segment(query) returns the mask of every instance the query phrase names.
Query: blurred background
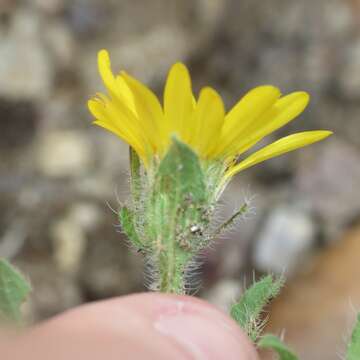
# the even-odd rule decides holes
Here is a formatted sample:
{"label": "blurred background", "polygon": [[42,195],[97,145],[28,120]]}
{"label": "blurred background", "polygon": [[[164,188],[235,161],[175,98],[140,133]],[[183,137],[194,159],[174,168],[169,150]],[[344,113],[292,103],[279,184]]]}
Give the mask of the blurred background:
{"label": "blurred background", "polygon": [[141,257],[130,251],[117,225],[116,210],[128,195],[127,147],[113,135],[91,125],[91,117],[86,108],[87,99],[103,88],[97,71],[96,52],[105,47],[110,51],[115,71],[124,69],[150,86],[160,95],[168,67],[180,59],[190,67],[196,92],[204,85],[213,85],[223,96],[228,108],[245,92],[254,86],[267,83],[279,86],[283,91],[306,90],[313,96],[310,106],[299,119],[277,133],[276,138],[294,131],[320,128],[335,130],[335,136],[319,144],[265,163],[238,175],[222,198],[222,216],[228,216],[246,199],[250,199],[255,210],[230,233],[219,240],[204,258],[202,269],[202,286],[196,294],[225,309],[255,277],[267,271],[286,274],[288,281],[283,293],[271,306],[268,330],[280,334],[285,330],[285,340],[305,359],[337,359],[342,355],[356,312],[360,307],[360,229],[357,225],[360,215],[360,1],[356,0],[79,0],[0,0],[0,255],[10,259],[31,279],[33,294],[25,310],[29,321],[36,322],[81,303],[145,290]]}

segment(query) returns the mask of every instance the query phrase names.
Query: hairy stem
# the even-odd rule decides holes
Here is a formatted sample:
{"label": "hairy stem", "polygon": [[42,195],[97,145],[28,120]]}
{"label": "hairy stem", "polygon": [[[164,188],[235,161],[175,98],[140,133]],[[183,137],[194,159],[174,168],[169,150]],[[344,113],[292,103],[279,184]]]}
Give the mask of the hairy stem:
{"label": "hairy stem", "polygon": [[[159,277],[159,287],[161,292],[180,294],[185,294],[184,279],[184,274],[185,258],[187,257],[179,245],[179,234],[177,234],[177,228],[179,220],[179,214],[177,206],[170,207],[164,206],[162,210],[163,222],[168,226],[163,226],[161,234],[159,238],[160,239],[158,251],[159,253],[158,261]],[[175,191],[175,196],[177,199],[178,195]]]}
{"label": "hairy stem", "polygon": [[184,264],[179,263],[176,258],[175,253],[171,254],[168,252],[163,252],[159,258],[159,265],[160,281],[159,288],[160,292],[179,294],[185,294],[184,273]]}

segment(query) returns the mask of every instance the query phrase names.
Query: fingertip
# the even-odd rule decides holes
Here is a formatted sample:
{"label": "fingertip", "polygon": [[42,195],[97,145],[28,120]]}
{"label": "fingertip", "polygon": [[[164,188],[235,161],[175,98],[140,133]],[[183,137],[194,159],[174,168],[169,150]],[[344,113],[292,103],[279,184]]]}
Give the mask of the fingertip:
{"label": "fingertip", "polygon": [[[38,360],[50,358],[54,360],[80,358],[91,360],[127,358],[136,359],[197,359],[258,360],[254,346],[233,320],[216,308],[202,300],[186,296],[169,295],[154,293],[142,293],[98,302],[83,306],[60,315],[28,332],[20,341],[21,346],[17,346],[16,352],[17,356],[13,355],[11,359],[20,359],[30,351],[33,357],[28,358]],[[52,352],[54,348],[58,349],[57,353]]]}
{"label": "fingertip", "polygon": [[169,295],[156,293],[147,293],[145,294],[138,294],[129,296],[122,299],[123,303],[133,308],[135,312],[143,311],[144,315],[151,324],[153,330],[166,339],[173,341],[185,350],[194,359],[229,359],[257,360],[258,356],[254,346],[250,340],[235,322],[221,311],[203,300],[192,297],[186,296]]}

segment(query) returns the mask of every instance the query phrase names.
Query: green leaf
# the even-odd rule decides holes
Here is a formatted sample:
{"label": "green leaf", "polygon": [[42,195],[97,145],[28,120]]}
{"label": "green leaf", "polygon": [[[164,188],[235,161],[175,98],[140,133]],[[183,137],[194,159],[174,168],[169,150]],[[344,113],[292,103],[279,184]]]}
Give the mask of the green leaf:
{"label": "green leaf", "polygon": [[150,211],[148,215],[152,228],[152,236],[156,241],[163,240],[166,242],[173,241],[175,235],[183,235],[185,241],[190,241],[192,236],[190,229],[192,225],[195,225],[202,220],[202,215],[201,210],[206,208],[206,190],[203,172],[197,155],[188,146],[173,137],[173,142],[165,157],[161,162],[155,177],[150,203],[148,208]]}
{"label": "green leaf", "polygon": [[187,145],[179,141],[177,138],[173,137],[173,143],[162,162],[161,162],[157,176],[157,180],[159,181],[159,191],[168,194],[173,197],[180,198],[180,200],[203,201],[206,197],[204,177],[198,157]]}
{"label": "green leaf", "polygon": [[31,289],[29,284],[24,278],[19,271],[18,271],[8,262],[4,259],[0,259],[0,318],[9,321],[17,321],[17,322],[21,320],[21,312],[20,308],[22,304],[25,300],[27,296]]}
{"label": "green leaf", "polygon": [[130,178],[131,192],[133,199],[135,205],[137,205],[141,197],[142,186],[141,179],[141,174],[140,170],[141,166],[140,159],[135,150],[130,146],[129,148],[129,152],[130,174]]}
{"label": "green leaf", "polygon": [[[178,140],[174,136],[172,145],[160,165],[156,175],[153,196],[154,214],[152,215],[158,219],[156,231],[157,239],[159,234],[162,234],[161,238],[166,241],[172,241],[175,237],[178,245],[183,245],[183,248],[194,251],[202,246],[201,242],[202,238],[198,236],[208,219],[204,215],[207,208],[207,194],[203,171],[197,154],[189,147]],[[201,230],[197,232],[191,231],[193,225]]]}
{"label": "green leaf", "polygon": [[122,207],[119,212],[119,219],[123,232],[125,233],[129,240],[137,250],[143,250],[143,244],[140,238],[139,237],[135,227],[135,218],[133,213],[130,209],[126,207]]}
{"label": "green leaf", "polygon": [[271,349],[277,353],[279,357],[279,360],[298,360],[298,358],[281,340],[277,337],[271,334],[267,334],[261,338],[257,345],[261,348],[267,349]]}
{"label": "green leaf", "polygon": [[232,306],[230,312],[231,316],[245,331],[252,340],[256,341],[264,326],[264,322],[261,318],[261,315],[265,307],[271,299],[277,296],[284,282],[283,278],[275,278],[271,275],[268,275],[253,284],[250,288],[246,290],[240,301]]}
{"label": "green leaf", "polygon": [[237,219],[245,215],[249,208],[249,206],[248,202],[245,202],[239,209],[239,210],[234,213],[231,217],[224,222],[217,228],[212,236],[212,238],[215,238],[221,234],[233,225]]}
{"label": "green leaf", "polygon": [[154,179],[147,209],[146,231],[157,259],[159,279],[159,287],[162,292],[184,293],[184,274],[186,265],[197,250],[203,248],[207,240],[202,235],[202,230],[207,222],[207,192],[204,179],[204,174],[198,156],[192,149],[173,137],[171,146],[159,166]]}
{"label": "green leaf", "polygon": [[358,314],[356,323],[352,333],[350,342],[348,346],[347,357],[346,355],[346,360],[359,360],[360,358],[360,314]]}

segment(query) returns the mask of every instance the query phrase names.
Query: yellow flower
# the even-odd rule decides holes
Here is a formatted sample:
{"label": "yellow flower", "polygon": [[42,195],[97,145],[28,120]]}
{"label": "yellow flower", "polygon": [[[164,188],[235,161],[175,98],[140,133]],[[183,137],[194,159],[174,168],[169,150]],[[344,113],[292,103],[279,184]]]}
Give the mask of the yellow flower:
{"label": "yellow flower", "polygon": [[305,92],[295,92],[282,97],[279,89],[273,86],[259,86],[250,91],[226,114],[222,99],[214,89],[207,87],[202,89],[197,100],[193,95],[190,76],[186,67],[181,63],[174,64],[168,75],[164,92],[163,107],[151,90],[123,71],[114,77],[107,50],[101,50],[98,55],[99,72],[108,91],[108,95],[99,94],[88,102],[88,106],[95,119],[94,123],[118,135],[136,151],[146,167],[155,159],[161,159],[167,150],[174,134],[182,141],[187,144],[204,160],[218,160],[226,162],[229,166],[226,175],[227,179],[236,173],[263,161],[321,140],[330,135],[331,131],[307,131],[285,137],[263,148],[236,164],[233,160],[248,150],[266,136],[288,123],[300,114],[309,103],[309,95]]}

